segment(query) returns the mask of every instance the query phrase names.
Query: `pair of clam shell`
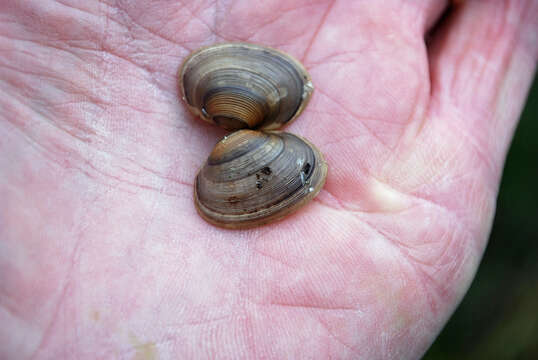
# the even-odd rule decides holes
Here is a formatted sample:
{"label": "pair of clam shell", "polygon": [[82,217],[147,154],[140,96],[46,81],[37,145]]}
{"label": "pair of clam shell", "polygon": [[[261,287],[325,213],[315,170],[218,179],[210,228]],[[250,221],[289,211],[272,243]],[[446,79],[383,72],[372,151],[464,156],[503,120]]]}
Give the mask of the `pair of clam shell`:
{"label": "pair of clam shell", "polygon": [[228,228],[248,228],[273,222],[297,210],[316,196],[324,185],[327,172],[327,166],[320,152],[308,141],[290,133],[274,131],[292,121],[298,116],[309,101],[313,88],[309,75],[300,63],[282,52],[262,46],[243,43],[230,43],[203,48],[192,53],[185,61],[180,72],[180,81],[183,97],[190,111],[204,120],[235,132],[225,137],[217,144],[196,177],[194,189],[195,205],[200,215],[207,221],[215,225]]}

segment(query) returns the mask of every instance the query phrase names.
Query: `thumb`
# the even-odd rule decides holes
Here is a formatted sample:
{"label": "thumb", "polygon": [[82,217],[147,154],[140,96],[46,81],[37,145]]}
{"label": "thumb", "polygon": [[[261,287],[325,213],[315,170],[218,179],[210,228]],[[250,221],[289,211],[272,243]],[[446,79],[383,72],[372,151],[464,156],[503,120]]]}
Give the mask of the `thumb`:
{"label": "thumb", "polygon": [[514,0],[510,1],[461,1],[433,39],[430,49],[430,67],[432,87],[432,97],[431,110],[442,115],[435,117],[441,121],[449,121],[473,141],[482,158],[493,171],[498,181],[506,152],[532,80],[538,54],[538,2],[533,0],[527,1]]}

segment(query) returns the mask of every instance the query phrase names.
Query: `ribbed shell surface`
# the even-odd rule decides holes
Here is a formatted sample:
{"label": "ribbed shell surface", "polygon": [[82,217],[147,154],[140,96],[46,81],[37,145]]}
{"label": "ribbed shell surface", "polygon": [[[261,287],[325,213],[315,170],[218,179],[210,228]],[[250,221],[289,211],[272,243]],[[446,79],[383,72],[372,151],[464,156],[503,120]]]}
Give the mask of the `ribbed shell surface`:
{"label": "ribbed shell surface", "polygon": [[195,202],[198,210],[205,219],[216,225],[231,228],[241,228],[261,225],[278,219],[296,210],[318,194],[325,181],[327,167],[321,154],[314,146],[298,136],[282,132],[262,132],[242,130],[231,134],[218,143],[197,176],[195,183]]}
{"label": "ribbed shell surface", "polygon": [[270,130],[279,128],[296,118],[307,103],[313,90],[309,75],[300,63],[288,55],[274,49],[258,45],[243,43],[226,43],[200,49],[189,56],[185,61],[180,72],[180,83],[183,96],[191,112],[205,120],[231,130],[245,128]]}

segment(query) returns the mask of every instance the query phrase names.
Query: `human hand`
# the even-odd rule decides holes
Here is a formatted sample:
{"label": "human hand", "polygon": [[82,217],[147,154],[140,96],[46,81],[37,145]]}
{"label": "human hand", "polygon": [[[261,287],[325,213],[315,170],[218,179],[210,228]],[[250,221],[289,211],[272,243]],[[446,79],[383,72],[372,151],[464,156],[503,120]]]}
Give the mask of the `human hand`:
{"label": "human hand", "polygon": [[[0,9],[0,238],[0,359],[115,358],[333,358],[396,359],[417,358],[427,349],[462,297],[473,278],[488,237],[504,158],[535,67],[537,55],[538,2],[534,1],[468,1],[458,6],[425,46],[424,37],[448,4],[442,1],[264,1],[149,1],[3,0]],[[177,69],[191,50],[221,41],[248,41],[275,47],[297,56],[311,73],[316,90],[304,113],[286,130],[309,138],[323,153],[329,165],[328,181],[317,199],[297,213],[277,223],[246,231],[223,230],[206,224],[195,212],[192,197],[193,178],[223,131],[192,118],[178,98]]]}

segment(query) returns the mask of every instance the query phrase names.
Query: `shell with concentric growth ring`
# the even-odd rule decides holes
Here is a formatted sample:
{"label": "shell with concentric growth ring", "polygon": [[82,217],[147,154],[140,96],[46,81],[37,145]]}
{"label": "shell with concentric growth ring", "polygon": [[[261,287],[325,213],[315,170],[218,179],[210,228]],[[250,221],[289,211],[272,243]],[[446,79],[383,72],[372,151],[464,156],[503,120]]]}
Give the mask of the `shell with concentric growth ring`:
{"label": "shell with concentric growth ring", "polygon": [[310,99],[313,87],[309,74],[301,64],[290,56],[272,48],[246,43],[226,43],[203,48],[194,52],[184,61],[179,74],[181,92],[191,112],[208,122],[216,124],[228,130],[249,129],[275,130],[294,120],[302,111]]}
{"label": "shell with concentric growth ring", "polygon": [[241,130],[228,135],[216,145],[203,167],[198,174],[195,181],[195,202],[197,210],[204,219],[215,225],[227,228],[248,228],[275,221],[297,210],[316,196],[324,184],[327,172],[327,166],[321,154],[312,144],[293,134],[275,131],[267,132]]}

